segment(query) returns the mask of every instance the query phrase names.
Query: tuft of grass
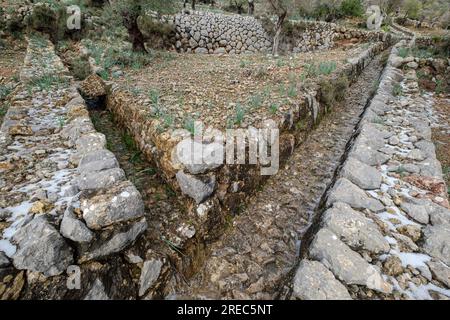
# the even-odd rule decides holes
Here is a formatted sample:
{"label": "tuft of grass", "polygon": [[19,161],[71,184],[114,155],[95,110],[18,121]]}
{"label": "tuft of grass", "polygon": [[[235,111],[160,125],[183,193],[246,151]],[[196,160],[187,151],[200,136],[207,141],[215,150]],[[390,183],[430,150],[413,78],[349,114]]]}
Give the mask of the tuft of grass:
{"label": "tuft of grass", "polygon": [[398,56],[403,57],[401,58],[405,58],[409,55],[410,51],[409,48],[404,47],[400,47],[399,49],[398,47]]}
{"label": "tuft of grass", "polygon": [[436,85],[435,92],[436,94],[440,94],[444,92],[444,85],[443,81],[439,79],[440,80],[436,80]]}
{"label": "tuft of grass", "polygon": [[244,119],[245,115],[246,112],[244,107],[239,104],[237,104],[235,111],[234,124],[239,125],[241,125]]}
{"label": "tuft of grass", "polygon": [[296,83],[291,83],[288,88],[287,93],[288,97],[293,98],[297,97],[297,87]]}
{"label": "tuft of grass", "polygon": [[400,84],[399,83],[395,83],[392,89],[392,93],[395,97],[400,96],[403,94],[403,90]]}
{"label": "tuft of grass", "polygon": [[280,106],[278,105],[280,104],[272,103],[269,108],[269,110],[272,114],[276,114]]}
{"label": "tuft of grass", "polygon": [[244,68],[248,66],[249,64],[249,62],[245,60],[241,60],[239,66],[241,67],[239,68]]}
{"label": "tuft of grass", "polygon": [[263,102],[263,98],[261,94],[258,93],[250,97],[249,102],[248,102],[251,108],[255,109],[260,107],[261,106]]}
{"label": "tuft of grass", "polygon": [[0,85],[0,100],[2,100],[4,99],[11,93],[12,89],[10,86],[4,85]]}
{"label": "tuft of grass", "polygon": [[61,85],[67,83],[67,79],[62,78],[51,75],[44,75],[44,76],[31,82],[31,86],[34,87],[38,87],[41,91],[45,90],[47,91],[51,89],[52,87]]}
{"label": "tuft of grass", "polygon": [[160,99],[160,95],[159,91],[155,89],[150,89],[148,93],[148,96],[151,102],[152,106],[156,106],[159,105]]}
{"label": "tuft of grass", "polygon": [[318,69],[319,69],[319,73],[323,75],[328,75],[332,73],[336,70],[337,67],[336,62],[332,61],[325,61],[320,63]]}
{"label": "tuft of grass", "polygon": [[191,135],[195,135],[196,131],[195,124],[195,119],[194,119],[190,116],[189,116],[185,118],[183,126],[184,128],[185,129],[190,132]]}

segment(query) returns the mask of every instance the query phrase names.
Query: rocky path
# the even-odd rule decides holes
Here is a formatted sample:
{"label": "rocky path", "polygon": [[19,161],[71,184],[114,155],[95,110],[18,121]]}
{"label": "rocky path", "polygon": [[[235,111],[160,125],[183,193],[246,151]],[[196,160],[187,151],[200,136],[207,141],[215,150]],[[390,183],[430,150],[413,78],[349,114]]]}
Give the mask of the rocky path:
{"label": "rocky path", "polygon": [[407,47],[403,41],[394,47],[377,93],[364,116],[359,129],[359,134],[355,141],[333,188],[327,196],[325,210],[309,234],[306,250],[293,282],[293,297],[301,299],[448,299],[450,295],[449,285],[450,211],[440,163],[436,158],[435,148],[431,140],[430,111],[431,98],[420,94],[415,70],[419,65],[413,57],[402,58],[397,55],[400,47]]}
{"label": "rocky path", "polygon": [[[11,104],[0,131],[0,299],[30,298],[34,299],[93,298],[97,299],[135,297],[134,284],[127,284],[129,275],[121,273],[121,261],[111,259],[106,266],[96,261],[122,251],[148,228],[141,196],[132,183],[126,180],[123,170],[118,167],[118,162],[112,153],[106,150],[105,136],[96,132],[89,118],[85,104],[50,42],[39,35],[29,36],[26,57],[20,73],[21,83],[12,94]],[[76,268],[84,278],[80,288],[71,292],[66,283],[69,267]],[[105,293],[105,285],[109,293]]]}
{"label": "rocky path", "polygon": [[333,113],[328,115],[310,135],[305,143],[298,148],[281,171],[270,179],[263,189],[255,195],[241,215],[234,220],[231,228],[220,240],[207,249],[209,254],[205,265],[179,294],[194,297],[248,299],[271,299],[277,297],[279,285],[295,264],[302,236],[310,224],[314,211],[333,176],[363,110],[376,85],[382,69],[381,57],[377,56],[349,89],[344,104],[335,107]]}

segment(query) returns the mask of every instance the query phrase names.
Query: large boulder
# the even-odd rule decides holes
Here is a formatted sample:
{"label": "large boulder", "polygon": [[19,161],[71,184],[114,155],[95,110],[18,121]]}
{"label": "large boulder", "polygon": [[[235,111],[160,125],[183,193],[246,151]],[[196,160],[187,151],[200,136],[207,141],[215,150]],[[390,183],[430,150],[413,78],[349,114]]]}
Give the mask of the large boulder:
{"label": "large boulder", "polygon": [[427,226],[424,230],[424,243],[423,247],[426,252],[433,257],[440,260],[446,264],[446,265],[450,265],[450,225],[437,225],[435,226]]}

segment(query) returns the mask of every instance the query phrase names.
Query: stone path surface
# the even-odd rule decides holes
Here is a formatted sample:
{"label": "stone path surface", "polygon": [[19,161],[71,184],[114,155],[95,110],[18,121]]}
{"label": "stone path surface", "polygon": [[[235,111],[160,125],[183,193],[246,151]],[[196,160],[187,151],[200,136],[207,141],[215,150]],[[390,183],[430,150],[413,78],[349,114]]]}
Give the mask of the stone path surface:
{"label": "stone path surface", "polygon": [[446,189],[440,164],[436,159],[435,148],[431,140],[431,127],[429,117],[430,99],[421,95],[419,91],[416,72],[417,64],[412,57],[402,58],[398,56],[398,49],[408,45],[403,41],[393,48],[378,91],[365,114],[359,128],[359,133],[334,186],[328,195],[325,209],[311,235],[292,283],[292,298],[305,299],[375,299],[448,299],[450,295],[449,284],[450,266],[450,212]]}
{"label": "stone path surface", "polygon": [[271,299],[277,297],[279,287],[284,278],[295,264],[299,249],[301,237],[309,226],[315,209],[327,187],[331,183],[334,173],[345,150],[347,142],[351,137],[372,91],[364,89],[371,88],[377,83],[383,66],[379,55],[367,67],[347,92],[345,104],[336,106],[332,113],[326,116],[303,144],[299,146],[279,173],[271,178],[263,188],[250,200],[246,209],[233,221],[233,225],[221,239],[208,248],[209,256],[204,267],[200,271],[179,293],[195,297],[247,299]]}

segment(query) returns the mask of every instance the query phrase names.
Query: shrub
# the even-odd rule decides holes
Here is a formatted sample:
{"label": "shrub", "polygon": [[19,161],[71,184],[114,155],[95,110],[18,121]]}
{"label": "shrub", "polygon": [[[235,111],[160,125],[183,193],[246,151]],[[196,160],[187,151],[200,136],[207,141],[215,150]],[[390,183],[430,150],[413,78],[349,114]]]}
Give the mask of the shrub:
{"label": "shrub", "polygon": [[323,80],[318,84],[320,85],[319,94],[319,101],[325,105],[327,109],[331,107],[332,107],[335,102],[335,89],[332,83],[328,80]]}
{"label": "shrub", "polygon": [[422,5],[420,1],[416,0],[405,0],[404,5],[404,9],[405,11],[407,16],[412,19],[418,19],[421,11],[422,11]]}
{"label": "shrub", "polygon": [[90,74],[91,70],[90,69],[90,65],[87,57],[83,56],[81,57],[77,57],[71,61],[70,66],[70,68],[75,78],[79,80],[83,80],[87,78]]}
{"label": "shrub", "polygon": [[399,49],[398,47],[398,55],[403,58],[406,58],[409,54],[409,49],[404,47],[400,47]]}
{"label": "shrub", "polygon": [[364,14],[364,10],[363,5],[361,0],[343,0],[340,7],[340,11],[343,16],[352,17],[359,17],[363,15]]}
{"label": "shrub", "polygon": [[328,75],[335,71],[337,66],[335,61],[325,61],[325,62],[321,62],[319,65],[319,73],[324,75]]}
{"label": "shrub", "polygon": [[346,92],[349,86],[349,82],[348,78],[344,75],[343,75],[336,79],[334,84],[335,86],[335,97],[336,101],[340,101],[338,102],[344,101],[346,94]]}
{"label": "shrub", "polygon": [[166,49],[170,48],[172,44],[171,40],[175,35],[175,29],[174,25],[159,22],[149,16],[140,16],[137,20],[138,26],[141,32],[144,36],[147,42],[152,48],[159,49]]}

